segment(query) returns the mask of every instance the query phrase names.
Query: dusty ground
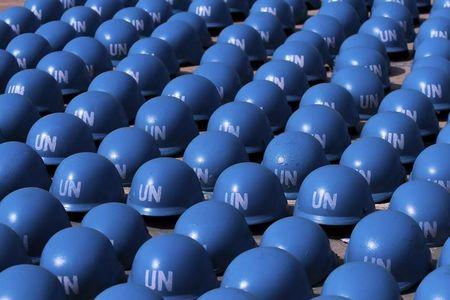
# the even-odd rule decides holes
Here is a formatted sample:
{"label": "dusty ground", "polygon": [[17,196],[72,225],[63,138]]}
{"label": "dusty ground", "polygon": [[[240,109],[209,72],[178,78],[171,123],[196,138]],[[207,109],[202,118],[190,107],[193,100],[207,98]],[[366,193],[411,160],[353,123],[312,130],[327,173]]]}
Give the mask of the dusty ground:
{"label": "dusty ground", "polygon": [[[348,237],[351,232],[351,227],[343,230],[338,231],[330,229],[325,229],[330,237],[331,247],[338,256],[341,263],[346,249],[346,244],[343,240]],[[390,79],[394,90],[395,89],[399,88],[405,76],[409,72],[411,61],[407,61],[397,62],[393,62],[391,66],[393,71]],[[152,235],[156,235],[172,231],[173,226],[177,219],[166,220],[168,219],[161,220],[149,219],[147,222],[149,230]],[[0,0],[0,10],[13,5],[22,5],[24,1],[18,0]],[[258,227],[252,228],[255,237],[258,242],[266,226],[260,226]],[[433,248],[432,251],[434,264],[440,253],[440,248]],[[403,295],[403,299],[413,299],[414,289],[407,294]],[[377,205],[377,209],[386,209],[388,205],[386,204]],[[79,217],[73,216],[74,225],[78,224],[79,220]],[[314,288],[315,293],[319,294],[321,287]],[[185,68],[187,72],[192,71],[193,67]],[[427,15],[421,15],[422,19],[426,19]],[[311,16],[316,12],[310,12]],[[442,121],[441,126],[445,125]],[[292,207],[294,203],[290,203]]]}

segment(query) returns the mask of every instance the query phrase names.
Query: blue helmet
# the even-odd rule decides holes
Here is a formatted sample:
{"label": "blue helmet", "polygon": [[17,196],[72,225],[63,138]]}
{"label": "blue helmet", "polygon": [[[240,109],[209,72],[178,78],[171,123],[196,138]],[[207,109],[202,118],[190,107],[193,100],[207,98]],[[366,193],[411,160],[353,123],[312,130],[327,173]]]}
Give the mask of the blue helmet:
{"label": "blue helmet", "polygon": [[450,61],[450,40],[442,38],[427,38],[417,47],[414,55],[414,59],[417,59],[430,56],[440,56]]}
{"label": "blue helmet", "polygon": [[[23,243],[20,238],[15,232],[15,231],[8,226],[4,224],[0,223],[0,238],[2,242],[2,251],[0,255],[0,271],[2,271],[0,274],[3,275],[4,273],[3,271],[8,268],[16,265],[32,263],[26,253]],[[2,288],[2,297],[6,287],[2,287],[1,280],[1,275],[0,277],[0,288]]]}
{"label": "blue helmet", "polygon": [[302,23],[306,20],[308,11],[305,0],[285,0],[288,4],[293,12],[294,20],[296,24]]}
{"label": "blue helmet", "polygon": [[381,103],[379,108],[379,112],[393,111],[402,113],[408,116],[416,122],[420,130],[421,136],[427,136],[436,134],[439,130],[439,123],[432,104],[427,98],[427,97],[418,91],[410,89],[398,89],[388,94]]}
{"label": "blue helmet", "polygon": [[450,144],[443,143],[439,143],[428,147],[423,151],[420,154],[417,158],[412,171],[410,178],[412,180],[425,180],[433,182],[440,185],[445,188],[450,192],[450,162],[447,158],[449,157],[450,153]]}
{"label": "blue helmet", "polygon": [[298,102],[309,86],[305,72],[298,65],[293,62],[282,60],[271,60],[260,67],[256,72],[254,78],[256,80],[268,80],[278,85],[284,92],[287,98],[288,102]]}
{"label": "blue helmet", "polygon": [[443,245],[450,233],[450,194],[442,187],[433,183],[422,180],[413,180],[402,185],[396,190],[392,196],[389,209],[399,211],[408,215],[416,221],[422,230],[428,246],[434,247]]}
{"label": "blue helmet", "polygon": [[175,225],[174,233],[184,235],[190,237],[200,243],[208,253],[210,257],[216,272],[223,272],[232,260],[241,253],[257,246],[253,238],[249,228],[242,214],[235,208],[225,203],[216,201],[203,201],[191,207],[182,214]]}
{"label": "blue helmet", "polygon": [[114,19],[121,19],[126,21],[132,24],[136,29],[138,33],[141,37],[146,37],[150,35],[153,30],[153,22],[152,18],[146,11],[141,8],[137,7],[127,7],[120,10],[114,15]]}
{"label": "blue helmet", "polygon": [[263,158],[262,165],[269,169],[277,175],[283,187],[286,198],[290,200],[297,198],[297,193],[303,181],[307,175],[317,168],[328,164],[325,154],[319,142],[313,137],[305,133],[292,131],[290,132],[285,132],[275,137],[268,145]]}
{"label": "blue helmet", "polygon": [[247,224],[252,225],[266,223],[282,217],[287,213],[287,202],[283,193],[283,189],[277,176],[268,169],[261,165],[255,163],[246,162],[233,165],[224,170],[218,178],[213,193],[213,200],[226,203],[238,209],[245,217]]}
{"label": "blue helmet", "polygon": [[73,98],[67,106],[65,112],[74,115],[91,127],[91,129],[94,141],[101,140],[110,132],[118,128],[128,126],[128,119],[123,108],[114,97],[107,93],[96,91],[88,91]]}
{"label": "blue helmet", "polygon": [[238,46],[225,43],[218,43],[206,50],[203,56],[202,56],[200,64],[211,62],[221,62],[226,64],[235,70],[238,74],[243,85],[253,79],[253,71],[250,65],[249,59],[245,52]]}
{"label": "blue helmet", "polygon": [[115,70],[124,72],[133,77],[138,84],[144,97],[153,97],[161,94],[164,87],[170,80],[169,73],[162,61],[158,58],[152,55],[142,54],[134,54],[126,57],[118,63]]}
{"label": "blue helmet", "polygon": [[368,34],[362,33],[357,33],[352,35],[345,39],[340,48],[339,53],[341,53],[351,48],[357,47],[359,48],[363,47],[364,48],[369,48],[377,51],[383,56],[387,63],[389,63],[389,58],[386,49],[385,45],[376,37]]}
{"label": "blue helmet", "polygon": [[330,66],[334,63],[331,58],[330,51],[326,42],[322,37],[322,36],[315,32],[306,30],[302,30],[295,32],[289,36],[286,40],[286,42],[294,42],[298,41],[300,42],[304,42],[313,46],[319,51],[322,57],[323,63]]}
{"label": "blue helmet", "polygon": [[392,210],[385,210],[372,213],[360,221],[353,230],[345,255],[345,263],[358,262],[372,263],[383,267],[389,271],[397,281],[400,291],[404,291],[412,286],[422,279],[429,272],[431,265],[431,258],[430,251],[426,244],[424,236],[418,224],[410,217],[403,213]]}
{"label": "blue helmet", "polygon": [[55,113],[45,116],[34,123],[29,132],[27,138],[27,144],[40,155],[46,165],[57,165],[65,158],[73,154],[80,152],[95,152],[95,147],[92,134],[90,127],[77,117],[73,115],[65,113]]}
{"label": "blue helmet", "polygon": [[251,103],[262,109],[268,118],[273,131],[277,131],[284,128],[289,117],[292,113],[290,106],[289,106],[285,95],[281,89],[276,84],[266,80],[255,80],[248,83],[240,89],[235,98],[235,101]]}
{"label": "blue helmet", "polygon": [[411,42],[414,40],[415,36],[413,20],[413,17],[408,9],[403,5],[397,2],[386,2],[376,6],[372,10],[371,17],[381,17],[390,18],[398,23],[404,31],[404,35],[407,42]]}
{"label": "blue helmet", "polygon": [[61,20],[71,25],[75,30],[78,36],[94,36],[97,29],[101,23],[101,18],[99,14],[91,8],[82,6],[77,6],[70,8],[62,15]]}
{"label": "blue helmet", "polygon": [[40,26],[40,22],[38,18],[34,15],[32,11],[24,7],[18,6],[12,6],[0,12],[0,19],[8,24],[13,30],[17,35],[29,32],[33,32]]}
{"label": "blue helmet", "polygon": [[16,59],[12,54],[4,50],[0,49],[0,92],[3,92],[7,83],[12,76],[17,73],[20,69]]}
{"label": "blue helmet", "polygon": [[206,132],[198,136],[191,141],[185,151],[183,159],[195,172],[201,184],[203,191],[208,192],[212,192],[218,177],[225,169],[237,163],[247,162],[249,159],[244,147],[240,140],[231,134],[225,132],[215,131],[206,131]]}
{"label": "blue helmet", "polygon": [[123,107],[130,121],[133,121],[139,108],[144,101],[141,91],[136,81],[129,75],[123,72],[117,71],[108,71],[103,73],[102,73],[93,79],[88,89],[90,91],[100,91],[108,93],[116,99]]}
{"label": "blue helmet", "polygon": [[5,21],[1,20],[0,21],[0,49],[5,49],[10,41],[17,35],[13,30]]}
{"label": "blue helmet", "polygon": [[63,95],[70,95],[82,93],[87,90],[90,82],[90,75],[83,60],[73,53],[64,51],[58,51],[45,55],[39,62],[36,68],[49,73],[58,83]]}
{"label": "blue helmet", "polygon": [[135,6],[144,10],[152,17],[152,21],[155,29],[162,24],[166,22],[172,14],[172,8],[168,1],[162,0],[150,0],[152,1],[144,0],[139,0]]}
{"label": "blue helmet", "polygon": [[100,19],[102,23],[106,21],[112,19],[116,12],[118,12],[122,7],[123,9],[124,5],[121,1],[113,0],[114,1],[108,0],[87,0],[84,5],[85,6],[90,8],[97,12],[100,16]]}
{"label": "blue helmet", "polygon": [[359,19],[360,22],[364,22],[368,18],[368,14],[367,10],[366,1],[362,0],[326,0],[322,2],[322,8],[335,2],[344,2],[351,5],[354,8],[358,15]]}
{"label": "blue helmet", "polygon": [[382,17],[377,17],[373,16],[362,24],[359,30],[359,33],[368,34],[374,36],[380,40],[385,46],[388,54],[401,53],[408,53],[407,44],[403,28],[394,20],[390,18]]}
{"label": "blue helmet", "polygon": [[374,202],[377,203],[387,200],[398,186],[404,182],[406,177],[406,172],[400,161],[400,156],[388,142],[380,138],[372,137],[367,138],[362,138],[357,140],[348,147],[344,152],[340,161],[340,164],[354,169],[360,173],[366,180],[370,188]]}
{"label": "blue helmet", "polygon": [[11,40],[5,50],[14,55],[21,70],[22,69],[30,69],[35,68],[38,63],[40,59],[52,51],[51,47],[47,40],[39,34],[33,33],[26,33],[19,35]]}
{"label": "blue helmet", "polygon": [[206,251],[199,243],[188,237],[178,234],[165,234],[154,237],[142,245],[135,257],[128,282],[138,284],[146,287],[156,292],[161,296],[165,298],[174,298],[195,299],[207,291],[211,290],[217,286],[217,282],[212,263]]}
{"label": "blue helmet", "polygon": [[326,72],[322,58],[322,57],[318,50],[312,45],[306,42],[298,41],[288,41],[276,49],[273,55],[273,59],[278,60],[284,60],[292,62],[298,65],[303,70],[307,77],[308,81],[326,81]]}
{"label": "blue helmet", "polygon": [[323,83],[310,87],[301,98],[300,107],[311,105],[324,105],[332,108],[339,112],[346,122],[348,127],[352,127],[359,131],[359,117],[358,110],[354,102],[352,96],[345,88],[333,83]]}
{"label": "blue helmet", "polygon": [[47,173],[45,166],[37,153],[33,151],[30,147],[25,144],[17,142],[5,142],[0,144],[0,165],[2,168],[0,171],[0,200],[8,194],[18,189],[25,187],[37,187],[47,189],[50,185],[50,179]]}
{"label": "blue helmet", "polygon": [[262,236],[260,246],[263,247],[276,247],[285,250],[294,256],[301,263],[305,270],[311,284],[313,285],[319,282],[327,276],[330,271],[334,268],[337,262],[336,256],[330,248],[330,243],[327,236],[320,226],[313,222],[304,218],[292,216],[280,220],[269,226]]}
{"label": "blue helmet", "polygon": [[103,44],[106,48],[108,52],[111,57],[113,65],[117,65],[119,61],[126,57],[131,46],[139,39],[139,35],[135,27],[131,24],[126,21],[119,19],[113,19],[106,21],[99,26],[95,34],[95,38]]}
{"label": "blue helmet", "polygon": [[60,1],[48,0],[26,0],[23,6],[27,8],[37,17],[41,24],[44,24],[51,21],[59,20],[64,11],[64,7]]}
{"label": "blue helmet", "polygon": [[183,21],[173,20],[163,24],[154,30],[151,36],[167,42],[174,50],[178,60],[181,65],[197,65],[199,62],[204,52],[202,46],[202,44],[198,35],[194,28],[190,25]]}
{"label": "blue helmet", "polygon": [[193,74],[197,75],[202,76],[210,80],[216,87],[221,97],[223,103],[232,101],[235,98],[236,94],[241,87],[241,82],[238,73],[232,68],[225,63],[221,62],[209,62],[201,65],[196,68]]}
{"label": "blue helmet", "polygon": [[164,300],[157,293],[142,285],[131,283],[123,283],[111,287],[105,290],[101,293],[94,299],[99,300],[120,300],[126,298],[130,298],[136,300]]}
{"label": "blue helmet", "polygon": [[224,299],[245,300],[256,300],[257,298],[253,295],[240,289],[236,288],[225,288],[221,287],[221,288],[214,289],[210,291],[209,291],[198,298],[198,300],[217,300]]}
{"label": "blue helmet", "polygon": [[424,149],[424,145],[421,136],[419,128],[413,119],[402,113],[389,111],[381,112],[370,118],[364,126],[360,137],[378,137],[388,141],[399,154],[401,162],[405,164],[413,163],[420,152]]}
{"label": "blue helmet", "polygon": [[447,121],[447,125],[442,128],[439,133],[437,137],[436,143],[446,143],[450,144],[450,126],[448,122]]}
{"label": "blue helmet", "polygon": [[188,10],[189,5],[191,1],[192,0],[165,0],[166,2],[170,4],[173,13],[176,14],[182,13]]}
{"label": "blue helmet", "polygon": [[204,200],[200,184],[195,172],[184,162],[173,158],[155,158],[142,165],[136,172],[132,182],[130,191],[128,195],[127,203],[138,211],[141,215],[150,216],[173,216],[182,214],[188,208],[194,204]]}
{"label": "blue helmet", "polygon": [[318,168],[309,174],[304,180],[301,186],[298,194],[294,211],[294,216],[304,217],[319,224],[335,226],[350,225],[356,224],[366,215],[374,211],[375,207],[369,187],[363,176],[351,168],[340,165],[330,165]]}
{"label": "blue helmet", "polygon": [[112,244],[103,234],[96,230],[82,226],[63,229],[57,233],[49,240],[44,249],[41,259],[40,266],[48,270],[59,278],[62,285],[67,296],[73,299],[84,299],[88,298],[93,299],[101,292],[107,288],[116,284],[123,280],[124,274],[123,268],[115,254]]}
{"label": "blue helmet", "polygon": [[344,29],[345,35],[349,36],[356,33],[360,26],[360,21],[358,13],[352,5],[343,1],[339,1],[335,2],[330,2],[326,5],[320,8],[318,14],[323,15],[327,15],[335,18],[341,24]]}
{"label": "blue helmet", "polygon": [[[244,252],[233,260],[225,272],[221,283],[221,287],[230,288],[237,288],[248,292],[263,300],[275,299],[296,300],[310,299],[312,295],[311,287],[306,273],[301,263],[293,256],[286,251],[273,247],[259,247]],[[277,276],[274,277],[272,272],[267,272],[267,270],[277,270]]]}
{"label": "blue helmet", "polygon": [[124,195],[119,174],[112,163],[101,155],[94,153],[83,152],[72,155],[62,161],[56,170],[53,178],[53,182],[50,188],[50,192],[63,204],[67,212],[87,212],[92,208],[103,203],[123,201]]}
{"label": "blue helmet", "polygon": [[310,105],[308,106],[304,106],[294,112],[287,122],[286,131],[298,131],[308,133],[317,139],[320,143],[325,152],[327,160],[331,161],[338,160],[345,149],[350,144],[351,140],[347,128],[345,121],[339,113],[333,109],[322,105]]}
{"label": "blue helmet", "polygon": [[267,145],[273,137],[269,120],[264,112],[257,106],[249,103],[237,101],[235,101],[225,104],[220,107],[212,114],[207,127],[208,131],[222,131],[230,133],[239,138],[249,154],[263,152]]}
{"label": "blue helmet", "polygon": [[288,3],[282,0],[258,0],[251,6],[251,14],[258,12],[269,13],[277,17],[280,21],[284,30],[293,30],[295,27],[295,22],[293,12],[290,7]]}
{"label": "blue helmet", "polygon": [[434,17],[429,19],[422,23],[420,27],[419,32],[414,42],[415,49],[421,44],[421,42],[427,39],[439,38],[448,39],[448,35],[450,32],[450,19],[442,17]]}
{"label": "blue helmet", "polygon": [[248,57],[250,62],[262,62],[266,61],[266,50],[261,37],[258,31],[252,27],[246,24],[234,24],[225,28],[220,34],[216,40],[220,43],[227,43],[232,44],[239,47],[246,53]]}
{"label": "blue helmet", "polygon": [[450,297],[450,290],[448,285],[448,281],[450,278],[450,266],[444,266],[437,269],[430,273],[425,277],[417,288],[414,298],[418,300],[433,299],[444,299]]}
{"label": "blue helmet", "polygon": [[67,52],[70,52],[76,55],[83,60],[92,79],[93,78],[104,72],[109,71],[113,69],[112,63],[109,55],[104,45],[95,39],[91,37],[79,37],[74,39],[67,43],[63,50]]}
{"label": "blue helmet", "polygon": [[362,47],[354,47],[346,50],[340,53],[336,58],[334,71],[337,72],[342,69],[348,67],[360,66],[370,70],[378,77],[383,84],[384,89],[390,89],[389,72],[389,62],[385,60],[383,56],[377,51],[373,49]]}
{"label": "blue helmet", "polygon": [[355,67],[347,67],[333,74],[331,82],[343,87],[352,94],[353,100],[358,109],[360,118],[366,120],[376,113],[380,103],[384,95],[383,85],[378,76],[368,69],[359,66]]}
{"label": "blue helmet", "polygon": [[310,18],[305,22],[302,30],[306,30],[314,32],[319,34],[325,41],[329,49],[329,51],[332,57],[338,54],[339,49],[345,38],[345,32],[344,28],[335,17],[320,14]]}
{"label": "blue helmet", "polygon": [[165,86],[162,92],[162,96],[169,96],[177,98],[186,103],[191,109],[193,114],[194,120],[199,121],[208,120],[213,112],[221,105],[221,97],[215,85],[209,80],[202,76],[191,74],[186,74],[173,79]]}
{"label": "blue helmet", "polygon": [[440,69],[450,75],[450,61],[445,58],[446,57],[436,56],[429,56],[425,57],[419,58],[413,60],[413,63],[411,67],[411,71],[413,71],[416,69],[424,67],[431,67]]}
{"label": "blue helmet", "polygon": [[62,50],[67,43],[76,37],[76,32],[74,28],[68,24],[62,21],[51,21],[41,26],[35,33],[40,35],[45,38],[51,47],[52,51],[58,51]]}
{"label": "blue helmet", "polygon": [[272,55],[275,49],[283,43],[286,39],[286,35],[283,30],[282,25],[278,18],[272,14],[259,12],[253,13],[245,19],[244,24],[250,26],[259,32],[264,46],[266,50],[266,55]]}
{"label": "blue helmet", "polygon": [[168,21],[176,20],[185,22],[193,27],[196,31],[199,37],[203,47],[206,48],[212,45],[211,36],[207,28],[205,20],[194,12],[182,11],[184,12],[177,13],[171,17]]}
{"label": "blue helmet", "polygon": [[170,44],[163,40],[158,38],[152,37],[143,38],[133,44],[129,51],[129,55],[141,54],[152,55],[160,59],[165,66],[170,75],[173,76],[177,75],[179,72],[179,64],[174,50]]}
{"label": "blue helmet", "polygon": [[433,11],[442,9],[447,8],[450,6],[448,0],[437,0],[433,2],[432,12]]}
{"label": "blue helmet", "polygon": [[182,153],[191,140],[199,134],[198,129],[194,121],[192,111],[188,105],[174,97],[161,96],[152,99],[143,104],[137,113],[135,125],[139,128],[149,132],[154,138],[162,156],[173,156]]}
{"label": "blue helmet", "polygon": [[28,264],[24,264],[18,265],[9,268],[0,274],[0,288],[2,292],[2,296],[6,299],[47,299],[62,300],[67,299],[63,287],[57,277],[47,270],[41,267]]}
{"label": "blue helmet", "polygon": [[437,7],[437,1],[435,1],[433,7],[433,8],[436,7],[436,9],[432,9],[429,15],[429,18],[443,17],[449,19],[450,19],[449,14],[448,16],[450,6],[448,7]]}
{"label": "blue helmet", "polygon": [[447,239],[444,245],[441,250],[440,256],[437,263],[437,267],[450,266],[450,238],[447,238]]}
{"label": "blue helmet", "polygon": [[189,6],[188,11],[196,14],[200,16],[206,23],[208,29],[220,29],[232,24],[233,23],[230,11],[225,1],[219,0],[193,0]]}
{"label": "blue helmet", "polygon": [[439,111],[442,110],[448,110],[450,107],[450,76],[445,72],[443,70],[432,67],[424,67],[420,68],[417,68],[412,72],[407,75],[402,84],[402,88],[416,90],[424,94],[433,105],[435,110]]}
{"label": "blue helmet", "polygon": [[12,76],[5,88],[5,92],[8,94],[19,94],[25,96],[29,99],[39,112],[58,112],[64,110],[64,104],[61,91],[55,79],[50,75],[44,71],[33,69],[27,69],[19,72]]}
{"label": "blue helmet", "polygon": [[406,7],[415,21],[418,21],[419,19],[418,5],[417,5],[419,0],[373,0],[373,2],[372,7],[375,8],[379,5],[383,5],[385,3],[391,3],[391,2],[400,4]]}
{"label": "blue helmet", "polygon": [[119,259],[125,269],[130,269],[134,257],[140,246],[144,243],[151,237],[148,232],[144,221],[138,212],[128,205],[121,203],[105,203],[90,210],[84,217],[81,224],[83,226],[95,229],[102,233],[110,240]]}
{"label": "blue helmet", "polygon": [[0,115],[0,130],[5,140],[25,142],[29,130],[34,123],[39,119],[39,115],[36,109],[27,97],[17,94],[4,94],[0,96],[0,111],[5,112]]}
{"label": "blue helmet", "polygon": [[0,203],[0,223],[7,225],[14,230],[23,242],[25,249],[33,262],[38,262],[44,247],[48,240],[57,232],[63,229],[71,226],[69,218],[62,205],[55,197],[45,190],[33,187],[19,189],[7,195]]}
{"label": "blue helmet", "polygon": [[108,159],[113,163],[122,179],[122,184],[126,185],[130,185],[134,175],[140,166],[151,159],[161,156],[156,143],[156,142],[150,134],[143,130],[136,127],[125,127],[114,130],[105,137],[99,147],[98,153]]}
{"label": "blue helmet", "polygon": [[322,295],[330,295],[341,296],[345,299],[360,299],[374,300],[378,299],[393,300],[397,300],[401,298],[397,283],[392,275],[387,271],[378,265],[360,262],[350,262],[339,267],[330,274],[323,285]]}

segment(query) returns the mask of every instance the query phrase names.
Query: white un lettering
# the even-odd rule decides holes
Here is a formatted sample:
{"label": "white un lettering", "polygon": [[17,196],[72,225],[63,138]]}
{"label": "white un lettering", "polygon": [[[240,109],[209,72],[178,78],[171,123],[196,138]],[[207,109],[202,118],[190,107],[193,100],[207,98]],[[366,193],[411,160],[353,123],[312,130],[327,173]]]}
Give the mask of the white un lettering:
{"label": "white un lettering", "polygon": [[225,203],[227,203],[233,206],[237,209],[247,210],[248,206],[248,194],[246,193],[240,194],[242,193],[236,192],[229,192],[231,193],[226,192],[225,195]]}
{"label": "white un lettering", "polygon": [[209,17],[211,16],[211,12],[212,10],[211,6],[197,6],[195,9],[195,13],[200,16],[203,17]]}
{"label": "white un lettering", "polygon": [[385,259],[381,258],[364,256],[364,262],[369,262],[380,266],[388,270],[389,271],[391,271],[392,261],[391,259]]}
{"label": "white un lettering", "polygon": [[328,209],[335,210],[337,203],[337,198],[338,196],[336,192],[332,194],[324,190],[320,189],[313,192],[312,201],[312,207],[316,209]]}
{"label": "white un lettering", "polygon": [[154,201],[158,203],[160,203],[162,196],[162,186],[155,187],[154,185],[145,184],[140,184],[138,197],[140,201],[148,201],[150,202]]}
{"label": "white un lettering", "polygon": [[153,290],[161,292],[164,290],[171,292],[173,289],[173,276],[174,272],[173,271],[169,271],[165,272],[160,270],[154,270],[156,269],[148,270],[148,268],[145,272],[145,286]]}
{"label": "white un lettering", "polygon": [[81,192],[82,184],[81,180],[76,182],[72,180],[60,180],[59,191],[59,195],[62,196],[66,196],[75,198],[79,199]]}
{"label": "white un lettering", "polygon": [[39,134],[36,136],[35,143],[35,150],[40,151],[46,152],[48,151],[52,152],[52,153],[56,151],[57,141],[57,137],[55,136],[52,137],[46,134]]}
{"label": "white un lettering", "polygon": [[420,220],[419,225],[423,232],[425,238],[436,238],[438,231],[438,225],[436,221],[421,221]]}
{"label": "white un lettering", "polygon": [[64,288],[65,292],[66,295],[69,296],[72,294],[74,295],[78,295],[79,293],[79,283],[78,276],[74,275],[76,276],[58,276],[58,280],[60,281]]}

